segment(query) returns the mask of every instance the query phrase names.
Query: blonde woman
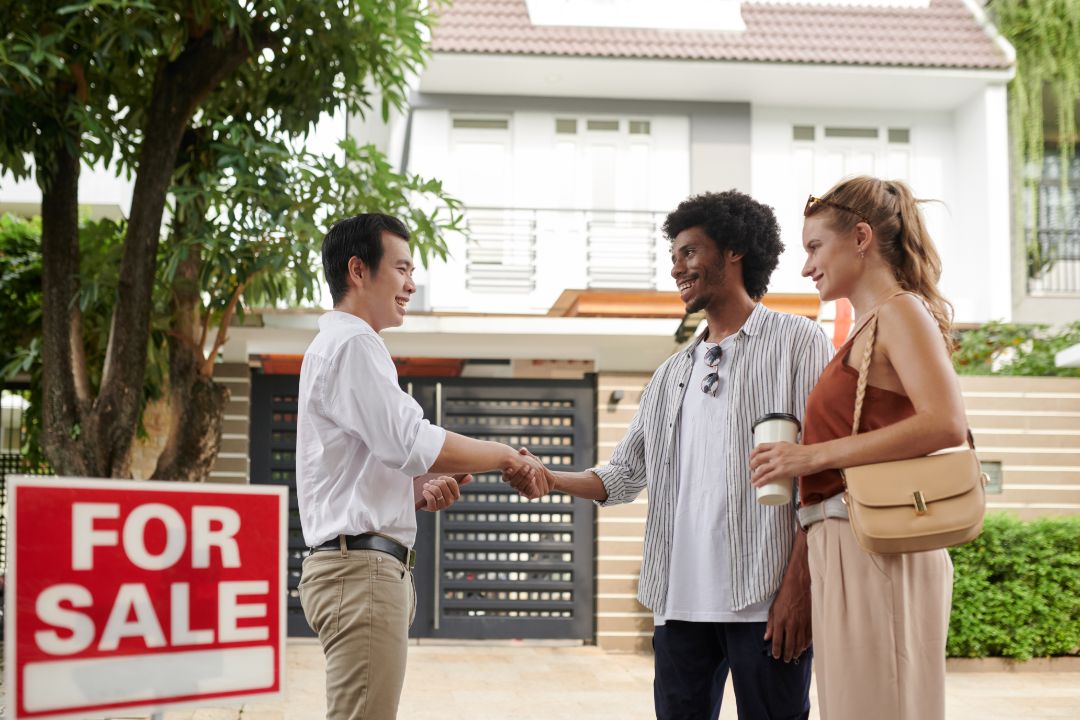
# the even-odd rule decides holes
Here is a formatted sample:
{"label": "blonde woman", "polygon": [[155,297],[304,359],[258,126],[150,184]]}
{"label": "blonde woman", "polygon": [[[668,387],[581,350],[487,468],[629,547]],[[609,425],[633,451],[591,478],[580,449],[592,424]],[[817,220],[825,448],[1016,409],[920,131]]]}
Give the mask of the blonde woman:
{"label": "blonde woman", "polygon": [[[800,521],[808,533],[815,666],[820,712],[823,719],[935,720],[945,717],[945,647],[951,603],[952,565],[946,550],[897,555],[876,555],[863,551],[854,538],[841,499],[843,488],[839,468],[914,457],[961,444],[966,436],[966,420],[958,382],[951,364],[951,307],[936,288],[942,266],[916,200],[906,183],[862,176],[842,181],[820,197],[810,196],[804,210],[803,246],[808,256],[802,272],[815,283],[823,300],[850,299],[855,311],[855,330],[823,372],[807,401],[802,444],[779,443],[759,446],[750,456],[754,486],[799,475]],[[858,435],[851,436],[860,363],[869,349],[871,360]]]}

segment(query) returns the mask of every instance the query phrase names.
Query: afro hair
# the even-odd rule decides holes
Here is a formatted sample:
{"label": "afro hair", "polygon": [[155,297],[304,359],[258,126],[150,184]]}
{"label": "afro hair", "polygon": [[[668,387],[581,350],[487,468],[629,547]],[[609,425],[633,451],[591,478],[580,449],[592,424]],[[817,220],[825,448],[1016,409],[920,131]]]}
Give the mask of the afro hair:
{"label": "afro hair", "polygon": [[700,226],[706,235],[715,243],[720,251],[729,250],[742,256],[742,274],[745,287],[752,299],[759,300],[765,295],[771,274],[778,264],[778,258],[784,249],[775,215],[771,208],[736,190],[717,193],[705,193],[693,196],[684,201],[666,218],[663,228],[665,234],[672,242],[682,231]]}

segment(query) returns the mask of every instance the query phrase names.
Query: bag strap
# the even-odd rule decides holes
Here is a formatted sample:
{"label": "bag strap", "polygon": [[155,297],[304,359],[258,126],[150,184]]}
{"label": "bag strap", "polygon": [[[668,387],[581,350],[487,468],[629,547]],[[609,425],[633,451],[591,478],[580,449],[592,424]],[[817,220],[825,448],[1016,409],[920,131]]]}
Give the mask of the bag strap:
{"label": "bag strap", "polygon": [[872,354],[876,338],[877,322],[877,314],[875,310],[871,318],[867,321],[868,339],[860,366],[856,390],[855,405],[851,436],[857,435],[862,413],[868,379],[868,374],[871,362]]}
{"label": "bag strap", "polygon": [[[875,344],[878,318],[877,313],[878,308],[890,299],[904,293],[900,292],[889,297],[873,310],[870,319],[866,321],[865,326],[869,335],[867,343],[860,366],[856,390],[855,405],[851,436],[857,435],[863,408],[873,350]],[[971,449],[975,450],[975,443],[970,427],[967,430],[967,441]],[[861,332],[861,327],[856,333]]]}

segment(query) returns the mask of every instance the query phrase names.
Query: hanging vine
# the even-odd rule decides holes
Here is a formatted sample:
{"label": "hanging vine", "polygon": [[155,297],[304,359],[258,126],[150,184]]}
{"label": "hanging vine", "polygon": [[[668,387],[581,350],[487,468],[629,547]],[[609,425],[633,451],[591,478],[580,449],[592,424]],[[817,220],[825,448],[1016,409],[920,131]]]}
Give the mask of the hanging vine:
{"label": "hanging vine", "polygon": [[[999,30],[1016,50],[1016,74],[1009,88],[1009,111],[1015,166],[1022,171],[1023,183],[1016,213],[1018,236],[1025,237],[1029,277],[1036,277],[1052,263],[1037,239],[1039,188],[1044,171],[1047,120],[1059,150],[1062,197],[1066,197],[1070,162],[1075,155],[1078,138],[1076,108],[1080,93],[1080,0],[990,0],[988,8]],[[1028,199],[1027,207],[1032,214],[1031,228],[1024,227],[1025,193]],[[1054,118],[1043,117],[1046,98],[1056,110]]]}

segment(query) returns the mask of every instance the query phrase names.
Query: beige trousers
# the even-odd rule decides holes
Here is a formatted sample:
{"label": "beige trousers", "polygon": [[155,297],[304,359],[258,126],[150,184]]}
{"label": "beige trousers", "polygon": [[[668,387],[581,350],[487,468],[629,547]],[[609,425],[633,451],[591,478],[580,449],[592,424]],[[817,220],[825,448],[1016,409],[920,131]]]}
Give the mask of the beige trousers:
{"label": "beige trousers", "polygon": [[943,720],[945,716],[945,648],[951,606],[952,564],[946,550],[894,555],[869,554],[858,545],[847,520],[828,518],[809,527],[808,546],[811,583],[814,663],[821,720]]}
{"label": "beige trousers", "polygon": [[345,552],[323,551],[310,554],[303,562],[299,593],[306,620],[319,637],[326,659],[327,720],[393,720],[396,716],[405,673],[408,632],[415,612],[415,592],[412,574],[400,561],[388,554],[372,550],[350,550]]}

